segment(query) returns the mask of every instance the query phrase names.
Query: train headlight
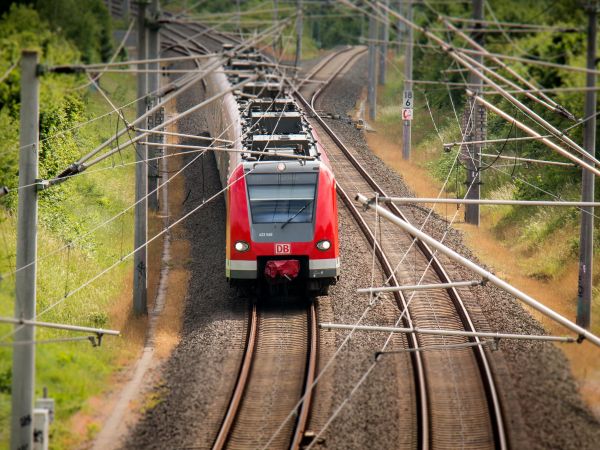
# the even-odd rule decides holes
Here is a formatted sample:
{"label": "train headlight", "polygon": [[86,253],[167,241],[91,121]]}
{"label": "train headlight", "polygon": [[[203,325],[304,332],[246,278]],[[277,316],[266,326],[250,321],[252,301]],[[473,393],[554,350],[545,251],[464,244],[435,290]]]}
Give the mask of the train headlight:
{"label": "train headlight", "polygon": [[316,246],[319,250],[324,251],[329,250],[331,247],[331,242],[327,240],[322,240],[317,243]]}
{"label": "train headlight", "polygon": [[239,252],[245,252],[249,250],[249,245],[247,242],[243,241],[237,241],[235,244],[234,248]]}

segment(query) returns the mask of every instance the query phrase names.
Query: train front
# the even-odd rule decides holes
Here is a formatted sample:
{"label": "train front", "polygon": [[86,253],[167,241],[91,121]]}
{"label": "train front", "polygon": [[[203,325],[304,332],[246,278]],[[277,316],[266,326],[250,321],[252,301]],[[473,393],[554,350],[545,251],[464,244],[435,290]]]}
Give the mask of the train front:
{"label": "train front", "polygon": [[[229,177],[227,220],[227,249],[226,270],[227,278],[236,286],[249,287],[273,294],[285,294],[291,289],[300,289],[312,295],[325,295],[331,284],[337,282],[340,272],[336,188],[333,174],[317,150],[317,143],[310,129],[297,111],[291,111],[290,104],[278,108],[274,101],[266,113],[263,108],[248,116],[246,126],[262,124],[245,142],[244,148],[249,151]],[[268,125],[275,120],[277,125]]]}

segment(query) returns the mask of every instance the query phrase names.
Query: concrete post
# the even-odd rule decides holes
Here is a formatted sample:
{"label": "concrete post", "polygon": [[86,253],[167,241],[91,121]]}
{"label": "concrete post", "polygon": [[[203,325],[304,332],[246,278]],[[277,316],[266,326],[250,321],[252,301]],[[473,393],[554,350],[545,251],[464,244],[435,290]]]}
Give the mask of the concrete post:
{"label": "concrete post", "polygon": [[[589,330],[591,325],[591,312],[593,277],[594,207],[586,207],[582,209],[580,235],[580,244],[577,319],[578,325]],[[591,89],[585,93],[584,118],[592,117],[584,123],[584,147],[591,156],[595,155],[596,128],[596,101],[597,95],[595,90]],[[589,2],[587,6],[588,12],[587,69],[596,70],[597,38],[597,24],[598,0]],[[582,202],[594,201],[594,193],[595,175],[587,170],[582,170]],[[590,71],[586,76],[586,86],[592,88],[596,87],[596,74]],[[584,158],[590,164],[594,164],[590,159]]]}
{"label": "concrete post", "polygon": [[[136,315],[147,314],[147,253],[145,245],[147,238],[147,186],[147,146],[136,143],[136,147],[135,196],[136,202],[134,224],[134,246],[137,250],[134,256],[133,310]],[[137,38],[138,59],[142,60],[147,58],[146,45],[146,20],[145,15],[146,1],[139,1]],[[147,91],[146,70],[146,64],[137,65],[140,71],[137,77],[137,98],[145,97],[136,104],[138,118],[146,112],[147,103],[145,98]]]}
{"label": "concrete post", "polygon": [[368,115],[370,120],[375,120],[376,114],[376,99],[377,95],[376,88],[376,57],[377,47],[375,43],[377,36],[377,22],[373,15],[369,15],[369,32],[368,55],[368,90],[367,94],[368,110]]}
{"label": "concrete post", "polygon": [[[160,48],[160,37],[158,20],[160,12],[159,5],[159,0],[152,0],[150,8],[150,20],[148,28],[148,59],[158,59]],[[148,208],[153,211],[158,211],[158,196],[157,187],[159,174],[158,165],[158,160],[152,159],[158,157],[160,152],[160,147],[152,147],[147,150],[151,160],[148,163],[148,192],[154,192],[148,196]],[[158,62],[152,62],[147,65],[150,70],[148,74],[148,92],[152,94],[149,98],[153,106],[157,105],[160,100],[155,92],[159,89],[160,83],[160,73],[157,71],[161,68]],[[151,141],[156,142],[156,135],[150,137]]]}
{"label": "concrete post", "polygon": [[[410,95],[411,103],[411,110],[413,105],[414,97],[412,90],[413,86],[412,80],[413,76],[413,27],[406,27],[407,31],[406,35],[407,39],[405,54],[404,69],[405,80],[404,85],[403,103],[408,95]],[[411,120],[403,120],[403,143],[402,156],[404,160],[409,160],[411,155]],[[412,0],[406,0],[406,20],[413,21],[413,4]],[[404,103],[403,108],[407,106]]]}
{"label": "concrete post", "polygon": [[[384,22],[379,26],[380,34],[379,38],[381,42],[379,46],[379,74],[378,85],[385,85],[386,73],[386,68],[388,47],[389,33],[389,17],[385,8],[381,8],[381,13],[385,16]],[[389,0],[385,0],[383,4],[387,7],[389,6]]]}
{"label": "concrete post", "polygon": [[296,32],[297,36],[296,37],[296,47],[295,62],[295,66],[298,67],[301,61],[302,55],[302,47],[303,25],[303,4],[302,0],[296,0],[297,4]]}
{"label": "concrete post", "polygon": [[[468,154],[466,159],[467,173],[466,185],[467,189],[466,199],[479,199],[481,190],[481,176],[479,170],[481,163],[481,144],[471,144],[466,147]],[[474,104],[468,101],[465,113],[470,121],[470,131],[466,140],[471,140],[478,141],[486,139],[486,127],[487,117],[485,108],[477,102]],[[471,224],[479,226],[480,221],[480,209],[478,204],[467,204],[465,207],[465,222]],[[473,0],[473,19],[481,21],[484,17],[484,0]],[[469,82],[473,85],[472,90],[479,94],[481,93],[483,86],[483,80],[475,73],[469,73]],[[472,37],[479,45],[484,45],[483,33],[474,30]],[[483,57],[480,55],[473,58],[480,63],[483,63]],[[481,22],[473,24],[475,29],[483,28]]]}
{"label": "concrete post", "polygon": [[[38,198],[36,182],[38,175],[39,119],[39,101],[38,52],[22,51],[21,64],[21,86],[19,180],[16,262],[16,287],[15,318],[34,320],[36,312],[36,275]],[[33,444],[33,408],[35,384],[35,345],[31,342],[35,341],[35,328],[31,325],[15,325],[17,330],[14,335],[15,346],[13,352],[12,377],[12,408],[10,445],[12,450],[32,449]]]}

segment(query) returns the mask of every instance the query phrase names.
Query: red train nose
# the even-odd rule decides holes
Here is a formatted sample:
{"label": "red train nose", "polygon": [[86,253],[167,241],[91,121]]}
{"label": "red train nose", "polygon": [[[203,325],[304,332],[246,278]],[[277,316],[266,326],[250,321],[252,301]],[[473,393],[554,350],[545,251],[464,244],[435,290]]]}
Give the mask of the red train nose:
{"label": "red train nose", "polygon": [[298,276],[300,269],[300,261],[293,259],[289,260],[270,260],[266,262],[264,273],[266,278],[274,281],[278,279],[284,278],[290,281],[294,279]]}

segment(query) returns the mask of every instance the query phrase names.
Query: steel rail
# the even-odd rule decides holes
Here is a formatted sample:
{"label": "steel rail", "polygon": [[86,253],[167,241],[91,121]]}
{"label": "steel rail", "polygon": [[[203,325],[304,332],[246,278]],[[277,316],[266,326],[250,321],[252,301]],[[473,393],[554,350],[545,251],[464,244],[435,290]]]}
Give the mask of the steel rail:
{"label": "steel rail", "polygon": [[252,303],[249,319],[249,324],[244,355],[236,383],[229,405],[228,409],[212,448],[214,450],[220,450],[224,448],[226,444],[239,409],[248,380],[253,359],[255,352],[258,333],[258,316],[256,303]]}
{"label": "steel rail", "polygon": [[348,46],[336,52],[332,52],[323,58],[313,67],[309,71],[306,75],[297,86],[297,89],[300,90],[304,84],[308,82],[334,58],[340,54],[349,51],[352,47]]}
{"label": "steel rail", "polygon": [[[420,432],[417,434],[418,448],[426,450],[430,448],[430,433],[428,391],[423,358],[420,352],[416,351],[410,353],[413,369],[413,378],[415,386],[415,393],[417,408],[417,426]],[[392,264],[387,257],[368,224],[358,210],[351,196],[347,194],[341,186],[336,183],[336,191],[363,233],[370,245],[374,247],[376,256],[383,270],[384,274],[388,277],[390,286],[397,287],[402,286],[397,278]],[[320,89],[311,96],[310,103],[296,90],[295,95],[299,102],[308,112],[312,114],[317,122],[330,137],[333,141],[344,153],[349,152],[343,143],[316,112],[311,105],[324,90]],[[400,310],[405,311],[402,321],[407,327],[412,327],[413,321],[408,306],[408,302],[403,292],[398,291],[393,293],[396,302]],[[420,348],[416,334],[406,336],[409,348],[414,349]],[[338,68],[334,75],[338,75],[351,61],[363,53],[359,53]],[[336,76],[328,78],[329,85]],[[364,174],[375,183],[363,169]]]}
{"label": "steel rail", "polygon": [[[251,378],[251,373],[257,348],[260,318],[256,302],[253,302],[250,313],[246,345],[235,386],[227,410],[212,448],[214,450],[221,450],[226,448],[235,423],[239,415],[242,402]],[[310,414],[314,382],[316,375],[318,348],[318,323],[314,303],[310,301],[307,311],[307,336],[308,340],[303,388],[301,396],[303,400],[299,408],[296,422],[292,433],[290,449],[299,450],[306,430]]]}
{"label": "steel rail", "polygon": [[[497,448],[506,449],[508,445],[502,407],[489,360],[482,345],[475,345],[473,349],[487,397],[492,426]],[[296,92],[297,97],[307,110],[313,114],[316,121],[329,136],[364,179],[380,196],[387,197],[386,193],[375,181],[334,132],[314,110],[309,103]],[[475,332],[474,324],[456,288],[452,287],[447,289],[448,294],[466,331]],[[415,240],[417,246],[430,263],[432,268],[443,283],[452,283],[451,279],[439,260],[425,243],[419,240]],[[407,218],[396,205],[390,204],[388,206],[392,213],[408,223]],[[338,189],[345,204],[347,204],[347,196],[338,185]],[[355,207],[349,208],[355,218],[360,215]],[[421,410],[421,424],[428,419]],[[395,286],[400,286],[393,276],[390,281],[394,281]],[[480,338],[474,337],[473,342],[480,343]],[[360,220],[358,225],[365,231],[364,226]],[[385,258],[385,255],[377,256],[380,261]],[[322,87],[319,94],[323,92],[325,87]],[[385,273],[390,269],[384,267]],[[421,439],[429,438],[428,434]],[[315,97],[310,101],[314,103]],[[368,240],[372,242],[373,236]],[[421,394],[426,395],[425,391]]]}
{"label": "steel rail", "polygon": [[312,95],[310,103],[313,110],[316,109],[314,105],[316,100],[321,94],[340,73],[360,56],[367,52],[368,49],[366,47],[359,50],[351,47],[348,52],[350,57],[344,61],[332,75],[318,88],[316,92]]}
{"label": "steel rail", "polygon": [[314,380],[316,376],[318,348],[318,322],[314,303],[311,298],[308,310],[308,337],[309,341],[307,359],[307,365],[303,392],[302,396],[303,400],[299,412],[290,450],[300,450],[302,442],[310,414],[312,401]]}

